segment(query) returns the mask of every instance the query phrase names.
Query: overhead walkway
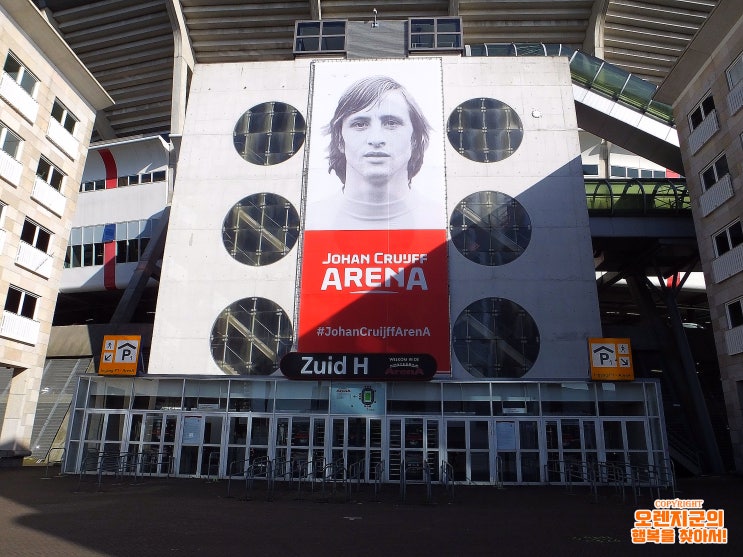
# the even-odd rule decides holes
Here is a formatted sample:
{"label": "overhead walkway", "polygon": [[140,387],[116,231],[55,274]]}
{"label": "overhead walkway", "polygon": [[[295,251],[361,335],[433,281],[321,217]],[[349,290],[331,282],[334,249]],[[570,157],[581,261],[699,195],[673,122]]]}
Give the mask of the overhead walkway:
{"label": "overhead walkway", "polygon": [[598,238],[679,238],[692,241],[696,247],[696,239],[691,210],[691,202],[685,179],[621,179],[617,180],[597,179],[585,179],[586,200],[590,218],[591,235],[594,240]]}
{"label": "overhead walkway", "polygon": [[469,44],[466,53],[471,56],[566,56],[569,60],[578,124],[580,128],[671,170],[683,175],[684,171],[671,106],[652,99],[657,87],[653,84],[595,57],[560,44],[527,43]]}

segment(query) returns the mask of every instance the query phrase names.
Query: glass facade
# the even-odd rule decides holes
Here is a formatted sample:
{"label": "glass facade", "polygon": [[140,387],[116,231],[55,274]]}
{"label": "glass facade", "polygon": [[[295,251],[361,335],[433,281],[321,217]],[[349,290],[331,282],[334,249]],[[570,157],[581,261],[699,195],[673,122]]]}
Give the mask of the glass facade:
{"label": "glass facade", "polygon": [[424,463],[430,468],[433,481],[440,481],[442,469],[450,470],[454,481],[472,483],[534,483],[580,481],[571,475],[576,468],[600,471],[608,466],[626,468],[628,477],[634,470],[667,469],[668,459],[658,384],[651,380],[622,383],[577,381],[557,382],[479,382],[437,381],[418,383],[293,382],[282,379],[216,378],[120,378],[91,376],[80,378],[68,433],[65,472],[111,470],[103,464],[123,459],[141,474],[218,477],[243,476],[251,463],[271,462],[278,479],[291,480],[299,475],[317,474],[331,466],[359,470],[361,480],[374,481],[376,472],[383,470],[382,482],[399,482],[403,470],[412,472],[406,477],[414,482]]}

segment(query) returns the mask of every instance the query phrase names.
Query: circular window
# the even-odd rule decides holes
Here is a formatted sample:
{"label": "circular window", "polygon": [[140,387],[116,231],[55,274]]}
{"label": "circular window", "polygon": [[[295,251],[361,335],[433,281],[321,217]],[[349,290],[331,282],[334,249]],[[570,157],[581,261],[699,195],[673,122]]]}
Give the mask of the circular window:
{"label": "circular window", "polygon": [[266,102],[253,107],[241,116],[235,127],[233,137],[234,146],[242,158],[251,163],[258,165],[273,165],[286,161],[300,149],[304,142],[306,129],[305,120],[296,108],[281,102]]}
{"label": "circular window", "polygon": [[253,266],[261,266],[270,264],[284,257],[295,245],[299,235],[299,218],[296,210],[291,203],[279,195],[268,193],[260,193],[246,197],[232,207],[224,220],[222,231],[223,243],[229,254],[239,262]]}
{"label": "circular window", "polygon": [[447,133],[450,144],[462,155],[475,162],[494,162],[502,160],[514,153],[521,143],[523,136],[523,127],[518,114],[509,106],[497,100],[489,98],[477,98],[466,101],[458,106],[451,114],[447,123]]}
{"label": "circular window", "polygon": [[499,378],[520,378],[531,368],[539,353],[539,332],[536,324],[527,311],[517,304],[509,300],[501,298],[484,298],[469,305],[458,317],[453,328],[453,346],[456,357],[468,372],[476,377]]}
{"label": "circular window", "polygon": [[450,221],[450,231],[453,244],[462,255],[479,264],[491,266],[503,265],[517,259],[526,249],[531,239],[531,223],[528,213],[517,200],[501,192],[489,191],[482,191],[470,195],[459,203],[453,212]]}
{"label": "circular window", "polygon": [[213,326],[210,340],[212,356],[217,364],[225,373],[233,375],[268,375],[276,371],[280,360],[291,348],[293,331],[289,318],[281,307],[268,299],[253,297],[243,299],[232,304],[222,311]]}

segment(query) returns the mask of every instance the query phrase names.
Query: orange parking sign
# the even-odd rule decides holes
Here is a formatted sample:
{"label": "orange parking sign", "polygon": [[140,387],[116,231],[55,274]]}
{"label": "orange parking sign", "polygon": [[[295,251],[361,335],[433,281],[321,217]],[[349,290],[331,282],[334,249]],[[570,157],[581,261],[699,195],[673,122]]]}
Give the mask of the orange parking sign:
{"label": "orange parking sign", "polygon": [[126,375],[131,376],[136,375],[138,363],[138,359],[141,342],[141,336],[137,335],[106,335],[104,337],[101,355],[99,365],[99,375]]}
{"label": "orange parking sign", "polygon": [[618,381],[634,380],[634,373],[630,342],[629,338],[589,338],[589,355],[591,367],[591,379],[595,380]]}

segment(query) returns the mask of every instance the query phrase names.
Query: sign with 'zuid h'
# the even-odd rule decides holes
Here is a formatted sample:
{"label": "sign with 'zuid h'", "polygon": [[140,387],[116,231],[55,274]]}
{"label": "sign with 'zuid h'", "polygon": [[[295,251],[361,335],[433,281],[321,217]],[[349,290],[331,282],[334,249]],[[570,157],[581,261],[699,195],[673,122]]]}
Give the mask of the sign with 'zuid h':
{"label": "sign with 'zuid h'", "polygon": [[589,338],[589,355],[591,366],[591,379],[596,380],[619,381],[634,380],[634,372],[632,360],[630,341],[628,338]]}
{"label": "sign with 'zuid h'", "polygon": [[139,351],[141,344],[141,336],[137,335],[106,335],[104,337],[102,350],[99,365],[99,375],[136,375],[139,356]]}

